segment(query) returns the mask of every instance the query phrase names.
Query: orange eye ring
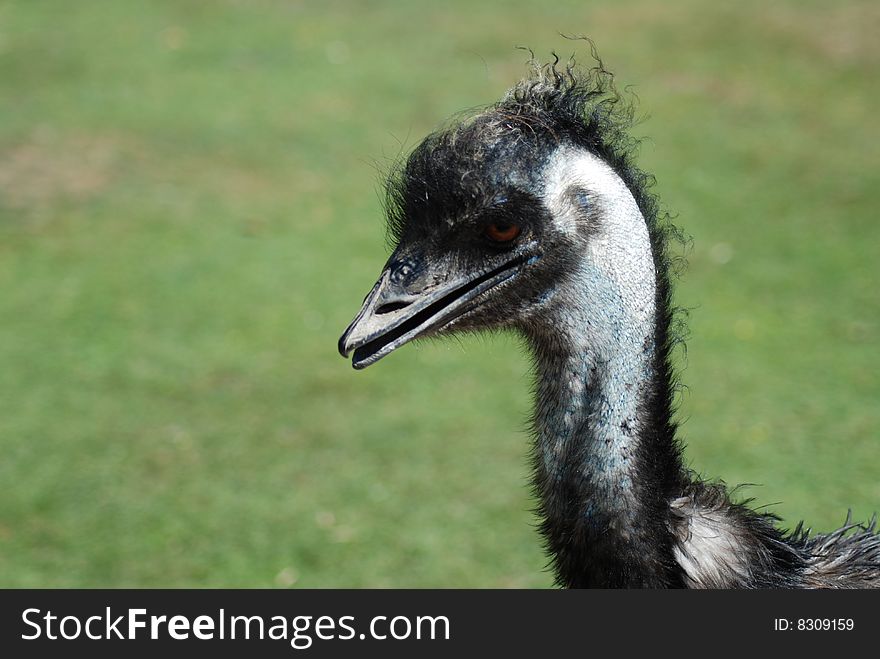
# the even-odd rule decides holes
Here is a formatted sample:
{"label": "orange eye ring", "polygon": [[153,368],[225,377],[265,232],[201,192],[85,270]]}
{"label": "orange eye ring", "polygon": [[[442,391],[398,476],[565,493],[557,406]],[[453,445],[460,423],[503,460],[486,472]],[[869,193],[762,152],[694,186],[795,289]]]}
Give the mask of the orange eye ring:
{"label": "orange eye ring", "polygon": [[520,235],[521,231],[520,227],[514,224],[503,222],[495,222],[487,226],[484,231],[485,236],[494,242],[501,243],[507,243],[512,241]]}

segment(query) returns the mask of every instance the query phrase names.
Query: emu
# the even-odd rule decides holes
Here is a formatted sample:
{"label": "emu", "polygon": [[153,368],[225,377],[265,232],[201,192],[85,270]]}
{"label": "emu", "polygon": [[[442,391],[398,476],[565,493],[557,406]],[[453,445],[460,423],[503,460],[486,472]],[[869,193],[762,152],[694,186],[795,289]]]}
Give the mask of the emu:
{"label": "emu", "polygon": [[653,179],[634,165],[635,142],[628,134],[633,113],[615,90],[612,77],[598,59],[595,68],[533,63],[532,72],[494,105],[427,137],[389,179],[386,205],[393,252],[360,310],[339,341],[339,352],[361,370],[415,338],[469,331],[511,329],[523,335],[535,362],[533,478],[542,534],[557,584],[564,587],[815,588],[880,588],[880,544],[875,517],[867,524],[850,523],[827,535],[814,535],[800,523],[791,533],[778,529],[776,516],[733,501],[723,484],[703,481],[684,467],[673,416],[675,377],[670,357],[675,341],[667,245],[673,229],[650,190]]}

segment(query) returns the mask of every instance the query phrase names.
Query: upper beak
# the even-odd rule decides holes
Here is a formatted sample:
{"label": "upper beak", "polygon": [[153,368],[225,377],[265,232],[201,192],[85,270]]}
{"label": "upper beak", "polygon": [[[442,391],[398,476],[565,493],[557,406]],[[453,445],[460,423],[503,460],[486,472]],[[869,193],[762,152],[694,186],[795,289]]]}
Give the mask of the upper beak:
{"label": "upper beak", "polygon": [[366,298],[360,311],[340,338],[338,346],[340,354],[345,358],[354,351],[352,364],[355,369],[365,368],[411,340],[439,329],[480,304],[476,297],[516,275],[527,261],[524,256],[507,259],[474,276],[459,278],[439,277],[421,279],[428,282],[438,278],[441,283],[430,283],[414,293],[408,288],[392,266],[386,268]]}

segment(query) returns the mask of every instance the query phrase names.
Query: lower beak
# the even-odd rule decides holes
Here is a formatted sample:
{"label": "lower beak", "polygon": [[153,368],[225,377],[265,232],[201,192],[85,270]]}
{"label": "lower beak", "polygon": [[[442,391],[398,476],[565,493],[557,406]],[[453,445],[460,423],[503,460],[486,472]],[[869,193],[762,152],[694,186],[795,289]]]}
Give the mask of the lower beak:
{"label": "lower beak", "polygon": [[352,366],[356,369],[362,369],[376,362],[401,346],[416,338],[434,333],[469,311],[480,305],[484,293],[515,276],[527,261],[526,257],[516,257],[475,276],[446,281],[438,285],[429,286],[416,293],[412,293],[393,281],[390,268],[385,270],[366,298],[360,311],[341,337],[338,345],[340,354],[346,358],[353,352]]}

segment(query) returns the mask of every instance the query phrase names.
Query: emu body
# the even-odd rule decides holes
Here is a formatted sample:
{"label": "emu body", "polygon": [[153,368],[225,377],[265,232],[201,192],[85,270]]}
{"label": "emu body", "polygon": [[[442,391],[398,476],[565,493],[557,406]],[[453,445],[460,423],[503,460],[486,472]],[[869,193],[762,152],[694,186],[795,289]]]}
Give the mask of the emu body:
{"label": "emu body", "polygon": [[732,502],[722,485],[702,482],[683,467],[672,411],[674,377],[670,362],[672,312],[666,246],[669,225],[659,216],[657,202],[649,192],[650,178],[637,169],[632,159],[634,144],[626,132],[628,117],[601,66],[584,74],[552,65],[538,68],[493,107],[423,141],[388,185],[388,211],[394,251],[358,315],[340,339],[338,350],[358,368],[369,366],[408,341],[424,336],[488,329],[513,329],[525,336],[535,363],[534,482],[542,533],[559,586],[574,587],[880,587],[880,544],[873,525],[847,525],[834,533],[812,537],[799,526],[789,534],[775,528],[776,518]]}

